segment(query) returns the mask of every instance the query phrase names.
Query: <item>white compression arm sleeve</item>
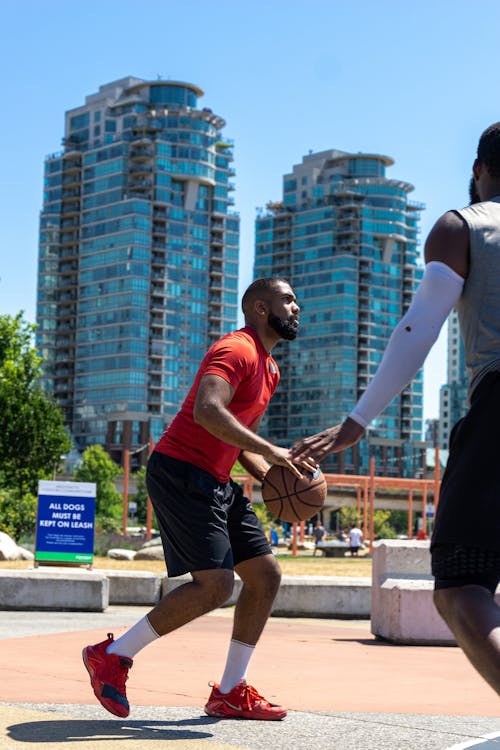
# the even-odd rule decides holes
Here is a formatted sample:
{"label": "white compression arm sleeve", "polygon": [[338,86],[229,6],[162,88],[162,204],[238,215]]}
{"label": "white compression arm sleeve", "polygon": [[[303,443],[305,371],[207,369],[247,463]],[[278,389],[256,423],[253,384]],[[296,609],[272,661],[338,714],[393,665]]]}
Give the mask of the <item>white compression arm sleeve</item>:
{"label": "white compression arm sleeve", "polygon": [[422,281],[407,312],[393,331],[378,369],[364,393],[349,416],[363,427],[367,426],[413,378],[423,363],[428,353],[438,337],[442,326],[462,293],[464,279],[447,265],[439,261],[433,261],[427,264]]}

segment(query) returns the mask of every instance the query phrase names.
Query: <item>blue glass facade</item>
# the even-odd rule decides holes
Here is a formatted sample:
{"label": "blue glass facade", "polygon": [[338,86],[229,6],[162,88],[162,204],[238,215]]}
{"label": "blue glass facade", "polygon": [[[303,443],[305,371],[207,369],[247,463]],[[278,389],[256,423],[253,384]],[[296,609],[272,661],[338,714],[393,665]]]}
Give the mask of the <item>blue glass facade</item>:
{"label": "blue glass facade", "polygon": [[[417,265],[418,225],[420,206],[407,201],[412,185],[385,177],[386,169],[392,162],[389,157],[328,151],[306,156],[283,180],[283,200],[269,205],[256,220],[256,239],[255,276],[282,275],[291,281],[302,307],[300,337],[295,345],[276,349],[282,373],[282,382],[272,401],[264,428],[270,438],[282,444],[340,422],[347,415],[377,369],[391,331],[408,307],[422,271]],[[324,464],[324,469],[331,472],[367,473],[370,454],[376,455],[378,471],[391,475],[416,475],[422,467],[423,455],[422,431],[423,381],[421,373],[370,427],[367,440],[344,454],[330,457]]]}
{"label": "blue glass facade", "polygon": [[239,218],[232,210],[232,143],[222,136],[224,120],[207,108],[197,109],[197,101],[203,92],[194,85],[171,82],[150,82],[129,78],[102,86],[97,94],[87,97],[85,105],[67,113],[64,151],[46,158],[44,200],[40,226],[38,302],[38,344],[45,358],[44,383],[64,410],[78,449],[94,443],[104,444],[118,461],[123,447],[137,448],[151,435],[156,439],[179,408],[208,345],[236,326],[239,243]]}

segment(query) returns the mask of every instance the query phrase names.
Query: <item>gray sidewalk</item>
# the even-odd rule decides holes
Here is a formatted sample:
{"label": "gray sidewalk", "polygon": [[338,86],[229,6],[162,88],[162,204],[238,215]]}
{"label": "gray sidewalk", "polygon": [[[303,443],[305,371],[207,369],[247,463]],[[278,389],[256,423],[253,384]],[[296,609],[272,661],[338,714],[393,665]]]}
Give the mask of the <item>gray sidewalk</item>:
{"label": "gray sidewalk", "polygon": [[102,748],[153,749],[175,748],[179,750],[190,748],[212,750],[219,746],[236,750],[292,750],[311,747],[315,750],[444,750],[458,745],[463,746],[497,730],[497,740],[475,744],[476,750],[492,750],[500,748],[500,721],[480,718],[413,715],[306,712],[291,712],[283,722],[221,721],[211,718],[192,708],[135,707],[132,719],[122,720],[109,718],[99,706],[0,704],[2,716],[10,719],[5,725],[5,739],[0,744],[1,750],[21,750],[36,745],[37,750],[48,750],[57,747],[70,750],[74,748],[98,750]]}

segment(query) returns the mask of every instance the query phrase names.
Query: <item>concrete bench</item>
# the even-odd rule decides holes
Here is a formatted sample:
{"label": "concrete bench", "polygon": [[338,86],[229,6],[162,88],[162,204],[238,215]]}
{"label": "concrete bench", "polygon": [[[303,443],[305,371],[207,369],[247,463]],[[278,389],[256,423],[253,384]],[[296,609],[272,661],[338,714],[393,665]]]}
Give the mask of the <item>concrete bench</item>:
{"label": "concrete bench", "polygon": [[102,611],[109,606],[109,581],[105,575],[85,569],[64,569],[50,570],[42,567],[25,570],[2,570],[0,589],[0,610],[47,610],[70,611]]}
{"label": "concrete bench", "polygon": [[299,617],[340,618],[368,618],[370,614],[371,582],[370,578],[364,577],[297,576],[283,576],[279,592],[273,606],[272,616]]}
{"label": "concrete bench", "polygon": [[[283,576],[280,588],[272,609],[272,616],[294,617],[345,618],[368,618],[370,614],[371,582],[370,578],[364,577],[297,576]],[[169,579],[165,574],[162,578],[162,596],[192,579],[189,575]],[[223,606],[233,606],[236,602],[242,587],[241,579],[235,574],[235,582],[232,595]]]}
{"label": "concrete bench", "polygon": [[161,577],[154,573],[142,571],[130,571],[119,569],[99,570],[99,572],[108,577],[109,585],[109,604],[114,605],[150,605],[154,606],[160,599],[161,587]]}
{"label": "concrete bench", "polygon": [[[161,574],[161,595],[162,597],[176,588],[192,580],[191,574],[188,574],[172,578],[169,578],[167,574]],[[231,597],[225,602],[224,607],[233,606],[235,605],[242,587],[242,581],[235,573],[233,591]]]}
{"label": "concrete bench", "polygon": [[[374,544],[372,577],[371,628],[373,635],[390,641],[403,644],[444,645],[455,644],[454,636],[436,610],[433,600],[434,580],[431,572],[430,541],[382,540]],[[497,590],[496,600],[500,605],[500,594]]]}

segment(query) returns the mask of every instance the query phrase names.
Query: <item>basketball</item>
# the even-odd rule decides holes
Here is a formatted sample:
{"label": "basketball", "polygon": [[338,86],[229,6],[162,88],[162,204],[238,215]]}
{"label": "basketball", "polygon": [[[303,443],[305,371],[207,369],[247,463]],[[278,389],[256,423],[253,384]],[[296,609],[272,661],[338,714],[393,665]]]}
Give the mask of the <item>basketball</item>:
{"label": "basketball", "polygon": [[314,473],[304,472],[301,478],[297,478],[291,471],[282,466],[275,464],[268,471],[264,478],[262,485],[262,497],[269,511],[274,518],[289,522],[308,520],[322,508],[326,499],[327,487],[325,477],[318,467]]}

